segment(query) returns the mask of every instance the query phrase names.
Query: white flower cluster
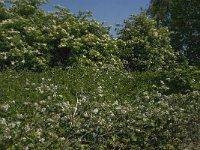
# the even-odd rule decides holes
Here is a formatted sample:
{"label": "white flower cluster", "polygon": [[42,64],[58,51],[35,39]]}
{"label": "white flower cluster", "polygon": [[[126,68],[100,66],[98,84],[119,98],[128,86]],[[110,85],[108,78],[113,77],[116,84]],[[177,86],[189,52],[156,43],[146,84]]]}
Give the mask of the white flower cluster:
{"label": "white flower cluster", "polygon": [[[158,133],[150,135],[157,139],[157,134],[168,137],[175,136],[184,135],[188,132],[189,137],[191,128],[188,129],[183,126],[190,122],[193,117],[197,117],[197,122],[193,121],[194,126],[199,126],[198,121],[199,114],[197,113],[199,110],[199,92],[195,91],[188,95],[163,95],[158,92],[153,93],[145,92],[140,96],[136,97],[131,103],[117,100],[113,102],[111,101],[101,102],[89,101],[89,98],[83,94],[78,96],[76,105],[65,100],[55,101],[42,100],[37,102],[25,101],[22,105],[20,110],[15,110],[16,103],[11,102],[0,104],[0,108],[3,114],[0,114],[0,144],[6,144],[6,143],[14,148],[25,147],[28,149],[36,148],[41,149],[48,146],[65,145],[68,149],[69,143],[75,140],[79,143],[81,143],[88,139],[90,136],[94,138],[93,144],[95,144],[95,139],[103,140],[109,138],[108,133],[112,134],[112,136],[120,134],[132,135],[135,134],[142,134],[146,132]],[[185,102],[192,97],[194,99],[188,104],[184,105]],[[174,129],[177,129],[176,133],[174,133]],[[167,129],[169,133],[165,135]],[[10,113],[12,115],[5,115]],[[144,136],[149,136],[145,134]]]}

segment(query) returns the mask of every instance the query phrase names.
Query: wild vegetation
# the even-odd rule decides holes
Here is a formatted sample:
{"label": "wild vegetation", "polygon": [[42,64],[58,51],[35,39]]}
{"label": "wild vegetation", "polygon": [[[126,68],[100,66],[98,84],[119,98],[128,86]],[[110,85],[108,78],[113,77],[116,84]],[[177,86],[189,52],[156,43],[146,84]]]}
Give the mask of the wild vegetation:
{"label": "wild vegetation", "polygon": [[[123,26],[117,29],[117,38],[112,38],[109,28],[93,19],[91,12],[81,12],[73,15],[68,9],[58,6],[56,12],[46,12],[39,8],[47,0],[11,0],[0,3],[0,120],[0,150],[31,149],[163,149],[200,149],[200,75],[199,62],[197,53],[198,47],[194,47],[196,53],[190,52],[191,47],[184,45],[188,52],[183,53],[173,45],[175,34],[185,34],[175,30],[181,31],[182,27],[177,25],[176,28],[171,28],[153,12],[161,3],[152,0],[147,14],[144,12],[137,16],[132,15],[125,21]],[[198,17],[197,12],[193,10],[194,17]],[[196,36],[200,33],[196,31],[192,36]],[[187,1],[191,9],[193,5]],[[169,3],[175,5],[176,1]],[[194,60],[189,56],[194,55]]]}

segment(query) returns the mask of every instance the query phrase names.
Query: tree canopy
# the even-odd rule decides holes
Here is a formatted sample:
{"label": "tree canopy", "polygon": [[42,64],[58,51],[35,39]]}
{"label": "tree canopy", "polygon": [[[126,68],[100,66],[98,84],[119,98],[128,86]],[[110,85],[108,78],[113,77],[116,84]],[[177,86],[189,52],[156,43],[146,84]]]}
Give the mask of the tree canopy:
{"label": "tree canopy", "polygon": [[200,23],[200,4],[198,0],[151,0],[150,7],[149,5],[148,13],[158,21],[158,23],[167,27],[172,31],[174,32],[174,33],[171,38],[173,38],[171,42],[174,49],[188,58],[191,65],[195,65],[200,66],[200,51],[199,47],[200,41],[200,27],[199,29]]}

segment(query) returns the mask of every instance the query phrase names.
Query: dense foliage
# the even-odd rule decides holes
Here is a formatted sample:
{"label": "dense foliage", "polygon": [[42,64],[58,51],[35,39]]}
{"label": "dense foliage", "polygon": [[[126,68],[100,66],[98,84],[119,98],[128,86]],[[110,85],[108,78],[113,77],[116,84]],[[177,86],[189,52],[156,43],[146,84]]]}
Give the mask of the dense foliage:
{"label": "dense foliage", "polygon": [[157,20],[159,24],[166,26],[172,31],[175,33],[172,36],[172,42],[171,42],[173,47],[176,51],[180,52],[180,55],[183,55],[189,59],[190,64],[200,66],[200,51],[199,46],[200,42],[199,37],[200,39],[200,27],[199,29],[200,23],[200,4],[198,0],[151,0],[151,3],[149,7],[148,13]]}
{"label": "dense foliage", "polygon": [[171,67],[175,65],[176,56],[170,44],[170,33],[167,29],[167,28],[157,26],[156,21],[155,21],[146,17],[145,14],[142,14],[138,16],[130,16],[130,18],[129,19],[125,21],[125,26],[121,29],[118,31],[119,37],[118,41],[121,52],[122,58],[126,60],[127,62],[127,67],[132,70],[146,70],[153,69],[153,70]]}
{"label": "dense foliage", "polygon": [[69,65],[73,65],[78,63],[88,65],[104,65],[111,64],[117,67],[121,67],[123,65],[116,55],[117,51],[116,41],[112,40],[109,34],[109,27],[105,27],[104,25],[97,22],[95,20],[87,19],[90,15],[90,12],[82,13],[74,15],[67,9],[57,6],[57,12],[47,13],[30,3],[14,4],[8,8],[1,3],[1,7],[0,34],[1,41],[0,42],[0,56],[1,68],[9,67],[20,68],[25,68],[35,70],[40,70],[45,69],[51,66],[62,65],[68,66]]}
{"label": "dense foliage", "polygon": [[[9,5],[0,1],[0,120],[0,149],[16,150],[21,149],[95,149],[133,149],[144,150],[155,149],[162,150],[189,149],[199,150],[200,145],[200,71],[198,67],[188,65],[187,60],[177,55],[171,45],[176,40],[171,28],[163,27],[164,20],[160,25],[153,19],[148,17],[143,13],[137,16],[131,15],[118,30],[117,39],[109,35],[110,27],[106,27],[103,23],[99,23],[93,19],[90,12],[81,12],[73,15],[68,9],[58,6],[56,12],[45,12],[39,7],[48,0],[5,0]],[[190,60],[190,64],[198,64],[198,53],[194,59]],[[199,46],[194,45],[195,53]],[[179,0],[175,3],[182,2]]]}
{"label": "dense foliage", "polygon": [[[128,73],[111,70],[109,71],[89,68],[72,68],[65,71],[58,69],[50,70],[43,73],[38,73],[23,71],[20,74],[14,71],[7,71],[0,74],[0,91],[1,95],[0,108],[0,146],[4,149],[107,149],[182,149],[186,148],[190,149],[194,148],[199,149],[200,119],[199,113],[200,109],[200,94],[197,89],[186,93],[165,93],[162,91],[172,91],[174,87],[165,82],[165,76],[157,72]],[[190,70],[193,76],[187,78],[196,82],[189,85],[199,87],[200,77],[195,75],[195,71]],[[174,82],[177,77],[168,78],[168,81]],[[188,86],[184,86],[189,90]]]}

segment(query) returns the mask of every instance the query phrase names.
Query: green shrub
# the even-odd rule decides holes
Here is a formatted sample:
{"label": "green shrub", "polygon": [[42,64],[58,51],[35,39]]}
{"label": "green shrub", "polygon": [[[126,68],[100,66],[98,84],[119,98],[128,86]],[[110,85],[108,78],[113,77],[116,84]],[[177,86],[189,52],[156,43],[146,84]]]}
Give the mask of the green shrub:
{"label": "green shrub", "polygon": [[195,68],[197,67],[187,66],[189,67],[180,67],[170,71],[165,71],[161,72],[158,75],[154,80],[155,80],[153,89],[159,90],[162,93],[168,94],[177,93],[183,93],[181,94],[187,93],[193,91],[199,91],[200,89],[200,82],[199,69]]}
{"label": "green shrub", "polygon": [[0,95],[1,99],[0,104],[0,147],[3,149],[21,149],[25,148],[34,149],[113,149],[183,149],[192,147],[198,149],[200,134],[200,124],[199,120],[200,102],[200,95],[199,91],[193,91],[186,94],[162,94],[160,90],[150,90],[152,83],[148,80],[153,80],[157,75],[152,72],[142,73],[131,73],[113,70],[106,68],[101,69],[97,68],[85,68],[70,68],[66,71],[59,69],[53,69],[46,72],[40,73],[25,71],[18,73],[14,71],[9,71],[0,73]]}
{"label": "green shrub", "polygon": [[66,66],[78,64],[92,66],[103,66],[112,65],[121,68],[122,64],[121,60],[116,55],[118,50],[116,41],[111,38],[109,34],[109,27],[105,27],[103,23],[99,23],[94,20],[89,18],[92,14],[90,12],[80,13],[77,15],[72,14],[69,10],[56,5],[57,11],[53,12],[47,13],[37,7],[40,3],[32,4],[25,0],[25,1],[14,2],[11,7],[6,7],[1,4],[0,37],[1,38],[0,45],[0,68],[12,68],[23,69],[25,68],[33,70],[42,70],[54,66]]}
{"label": "green shrub", "polygon": [[123,149],[181,149],[188,144],[198,144],[199,138],[199,118],[199,106],[199,93],[194,92],[187,95],[173,95],[167,96],[159,94],[160,93],[154,94],[149,93],[125,103],[121,100],[117,100],[114,102],[96,102],[86,96],[77,95],[76,104],[69,103],[68,101],[55,98],[51,100],[41,100],[37,102],[25,101],[19,105],[14,101],[7,102],[1,105],[0,130],[1,134],[0,143],[2,149],[20,149],[26,147],[38,149],[54,149],[63,148],[68,149],[91,148],[100,149],[98,148],[111,149],[119,148]]}
{"label": "green shrub", "polygon": [[175,65],[176,57],[175,53],[172,48],[170,44],[170,33],[168,29],[163,27],[158,27],[156,21],[152,20],[154,19],[150,19],[144,14],[142,14],[138,16],[130,16],[129,19],[125,20],[124,25],[124,27],[118,30],[118,42],[119,48],[121,51],[121,58],[125,59],[127,62],[126,67],[131,70],[138,70],[142,71],[149,70],[156,70],[170,68],[174,66]]}

